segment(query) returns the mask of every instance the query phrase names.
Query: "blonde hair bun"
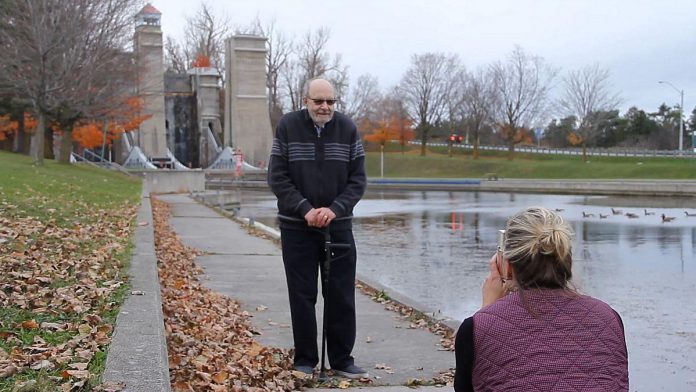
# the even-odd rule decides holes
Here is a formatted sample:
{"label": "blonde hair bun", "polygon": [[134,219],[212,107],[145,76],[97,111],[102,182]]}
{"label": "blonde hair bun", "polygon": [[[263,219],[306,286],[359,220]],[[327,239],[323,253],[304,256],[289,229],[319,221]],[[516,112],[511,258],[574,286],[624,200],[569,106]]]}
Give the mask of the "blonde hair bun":
{"label": "blonde hair bun", "polygon": [[529,207],[511,217],[507,222],[504,257],[512,263],[515,270],[519,275],[530,283],[538,280],[554,285],[565,286],[571,275],[572,243],[573,232],[571,228],[558,213],[543,207]]}

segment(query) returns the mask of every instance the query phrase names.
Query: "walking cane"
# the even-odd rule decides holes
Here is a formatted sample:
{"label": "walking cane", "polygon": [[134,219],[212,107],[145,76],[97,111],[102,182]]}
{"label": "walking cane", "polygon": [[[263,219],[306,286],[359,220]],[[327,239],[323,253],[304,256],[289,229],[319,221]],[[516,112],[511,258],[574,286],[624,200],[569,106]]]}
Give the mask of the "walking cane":
{"label": "walking cane", "polygon": [[325,362],[326,342],[327,302],[328,292],[329,277],[332,258],[332,249],[345,249],[349,250],[352,246],[349,244],[336,244],[331,242],[331,236],[329,226],[323,229],[324,241],[325,259],[322,268],[322,284],[323,304],[322,327],[321,369],[320,370],[319,381],[327,381],[328,377],[326,373]]}

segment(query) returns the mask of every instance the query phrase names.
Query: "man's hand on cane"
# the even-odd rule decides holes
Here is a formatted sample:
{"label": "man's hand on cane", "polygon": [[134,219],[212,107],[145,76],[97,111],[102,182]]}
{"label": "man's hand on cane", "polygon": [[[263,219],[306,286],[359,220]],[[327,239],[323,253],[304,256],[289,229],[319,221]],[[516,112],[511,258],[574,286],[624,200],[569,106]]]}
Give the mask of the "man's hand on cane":
{"label": "man's hand on cane", "polygon": [[316,216],[316,226],[321,228],[328,227],[332,220],[336,219],[336,216],[333,211],[329,208],[326,207],[322,207],[317,209],[318,212]]}

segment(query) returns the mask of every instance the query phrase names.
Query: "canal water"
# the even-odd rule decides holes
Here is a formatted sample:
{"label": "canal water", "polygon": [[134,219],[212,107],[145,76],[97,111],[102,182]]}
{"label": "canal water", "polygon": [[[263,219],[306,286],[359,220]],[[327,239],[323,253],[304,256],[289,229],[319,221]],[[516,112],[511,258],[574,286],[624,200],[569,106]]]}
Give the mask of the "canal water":
{"label": "canal water", "polygon": [[[610,197],[471,192],[397,191],[368,192],[355,209],[354,231],[358,250],[358,274],[386,288],[387,292],[412,299],[420,306],[445,318],[461,320],[473,314],[481,305],[480,287],[488,271],[487,262],[495,249],[497,230],[504,228],[507,217],[526,207],[536,205],[558,210],[575,231],[573,262],[574,284],[580,291],[608,302],[622,316],[627,337],[631,391],[696,391],[696,217],[687,217],[685,211],[696,214],[694,199]],[[275,197],[267,192],[243,192],[241,214],[275,227]],[[663,222],[661,215],[677,218],[669,222]]]}

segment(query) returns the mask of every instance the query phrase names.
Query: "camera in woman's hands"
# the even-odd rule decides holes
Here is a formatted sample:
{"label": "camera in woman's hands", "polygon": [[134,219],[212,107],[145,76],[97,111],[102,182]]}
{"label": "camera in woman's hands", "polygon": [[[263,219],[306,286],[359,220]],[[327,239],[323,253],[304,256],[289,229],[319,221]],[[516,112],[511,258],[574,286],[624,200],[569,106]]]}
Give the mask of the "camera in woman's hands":
{"label": "camera in woman's hands", "polygon": [[506,230],[498,230],[497,245],[497,255],[496,262],[498,271],[504,282],[508,278],[507,263],[504,263],[504,259],[503,255],[505,246],[505,236]]}

